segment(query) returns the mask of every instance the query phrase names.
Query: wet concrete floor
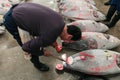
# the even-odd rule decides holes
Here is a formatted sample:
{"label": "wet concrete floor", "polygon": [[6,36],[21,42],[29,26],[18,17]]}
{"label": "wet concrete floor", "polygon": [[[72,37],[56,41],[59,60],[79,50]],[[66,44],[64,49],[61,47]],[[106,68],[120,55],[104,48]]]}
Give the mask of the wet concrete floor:
{"label": "wet concrete floor", "polygon": [[[44,56],[40,57],[41,62],[43,62],[47,64],[50,68],[50,71],[46,72],[41,72],[36,69],[29,60],[24,59],[23,52],[21,48],[20,48],[16,42],[8,32],[6,30],[6,33],[2,35],[0,35],[0,80],[80,80],[81,74],[76,72],[65,72],[62,74],[58,74],[55,69],[55,64],[59,63],[60,61],[52,57],[46,57]],[[97,5],[96,5],[100,10],[102,12],[105,14],[106,14],[109,7],[110,6],[105,6],[102,4],[106,1],[104,0],[95,0],[95,1]],[[120,25],[119,27],[120,22],[119,20],[119,23],[117,23],[116,27],[115,27],[111,29],[107,32],[105,32],[113,35],[119,38],[120,38],[120,33],[119,35],[120,29]],[[55,5],[50,5],[54,2],[50,2],[50,0],[35,0],[34,2],[46,5],[51,8],[57,6]],[[71,55],[76,53],[77,51],[70,50],[66,49],[63,49],[63,51],[56,55],[58,56],[63,55],[61,54],[67,53],[67,55]],[[106,76],[111,80],[120,80],[120,75],[115,75],[117,76]],[[118,48],[112,49],[119,52],[120,52],[120,46],[116,47]],[[56,53],[56,51],[52,48],[50,47],[49,49],[54,53]],[[96,80],[101,80],[103,79],[93,78]],[[92,78],[91,80],[93,80]]]}

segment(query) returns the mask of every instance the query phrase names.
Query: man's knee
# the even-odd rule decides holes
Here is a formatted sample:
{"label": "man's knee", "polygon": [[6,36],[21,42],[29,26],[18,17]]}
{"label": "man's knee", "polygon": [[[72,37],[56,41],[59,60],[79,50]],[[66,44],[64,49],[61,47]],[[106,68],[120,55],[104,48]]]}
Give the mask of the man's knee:
{"label": "man's knee", "polygon": [[42,56],[44,55],[44,52],[42,51],[38,51],[40,52],[31,53],[31,55]]}

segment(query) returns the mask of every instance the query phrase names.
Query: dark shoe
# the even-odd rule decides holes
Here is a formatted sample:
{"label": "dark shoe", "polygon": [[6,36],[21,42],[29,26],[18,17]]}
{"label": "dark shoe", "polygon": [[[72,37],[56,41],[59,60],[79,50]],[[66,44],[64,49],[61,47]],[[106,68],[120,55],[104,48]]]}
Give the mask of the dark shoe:
{"label": "dark shoe", "polygon": [[120,18],[120,12],[116,12],[115,16],[113,18],[110,23],[106,24],[109,28],[114,27]]}
{"label": "dark shoe", "polygon": [[102,21],[104,22],[110,22],[110,19],[106,18],[106,19]]}
{"label": "dark shoe", "polygon": [[105,2],[104,5],[106,5],[106,6],[111,4],[109,3],[111,2]]}
{"label": "dark shoe", "polygon": [[103,4],[107,6],[108,5],[110,5],[111,1],[111,0],[108,1]]}
{"label": "dark shoe", "polygon": [[49,71],[49,67],[46,65],[42,63],[38,63],[40,64],[34,64],[35,67],[39,70],[45,72],[45,71]]}
{"label": "dark shoe", "polygon": [[49,67],[48,66],[44,64],[39,61],[39,56],[33,55],[31,55],[31,60],[30,60],[37,69],[41,71],[48,71],[49,69]]}

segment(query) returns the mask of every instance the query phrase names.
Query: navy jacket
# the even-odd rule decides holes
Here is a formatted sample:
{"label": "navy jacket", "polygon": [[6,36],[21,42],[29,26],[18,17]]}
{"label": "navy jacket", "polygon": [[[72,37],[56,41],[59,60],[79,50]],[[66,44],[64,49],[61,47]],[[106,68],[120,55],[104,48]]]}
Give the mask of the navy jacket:
{"label": "navy jacket", "polygon": [[112,6],[116,6],[116,10],[120,12],[120,0],[112,0],[111,3]]}
{"label": "navy jacket", "polygon": [[36,38],[35,38],[29,41],[24,44],[23,45],[22,47],[24,51],[31,53],[35,53],[40,51],[40,48],[45,47],[51,45],[55,40],[56,42],[57,37],[61,34],[63,29],[65,25],[63,18],[56,12],[46,7],[39,4],[33,3],[23,3],[21,4],[20,4],[13,9],[12,15],[15,21],[20,28],[27,31],[32,35],[38,37]]}

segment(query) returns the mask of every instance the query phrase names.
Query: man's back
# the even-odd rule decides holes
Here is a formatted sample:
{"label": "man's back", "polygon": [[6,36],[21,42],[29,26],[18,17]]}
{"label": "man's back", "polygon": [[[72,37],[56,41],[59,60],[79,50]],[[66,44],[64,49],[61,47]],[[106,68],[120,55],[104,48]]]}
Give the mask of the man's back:
{"label": "man's back", "polygon": [[[50,9],[44,6],[38,4],[30,3],[22,3],[24,4],[19,4],[18,6],[13,9],[13,14],[12,12],[13,17],[20,26],[19,27],[28,31],[32,31],[36,32],[41,29],[38,29],[42,27],[44,29],[45,27],[45,29],[53,27],[51,28],[54,28],[58,26],[62,26],[60,25],[64,26],[64,23],[61,16],[57,13]],[[36,33],[37,36],[39,33]],[[37,27],[37,31],[35,30]]]}
{"label": "man's back", "polygon": [[36,36],[42,36],[43,39],[49,42],[48,44],[55,41],[56,39],[61,33],[63,29],[65,24],[61,16],[56,12],[48,8],[38,4],[32,3],[24,3],[20,4],[14,8],[12,14],[14,19],[20,28],[21,28],[29,32],[31,35]]}

